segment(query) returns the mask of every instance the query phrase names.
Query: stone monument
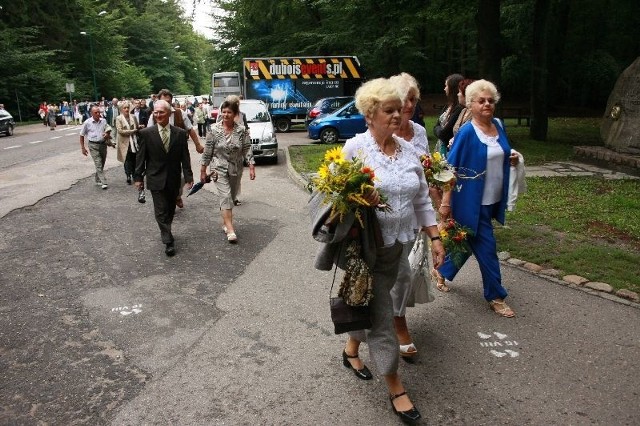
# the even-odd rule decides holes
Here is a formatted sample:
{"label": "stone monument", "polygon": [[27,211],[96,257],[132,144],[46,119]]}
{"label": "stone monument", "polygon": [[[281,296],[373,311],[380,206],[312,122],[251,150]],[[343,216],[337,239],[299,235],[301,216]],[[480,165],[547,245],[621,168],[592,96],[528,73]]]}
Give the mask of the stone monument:
{"label": "stone monument", "polygon": [[640,57],[638,57],[619,77],[609,97],[600,130],[605,147],[622,154],[640,155]]}

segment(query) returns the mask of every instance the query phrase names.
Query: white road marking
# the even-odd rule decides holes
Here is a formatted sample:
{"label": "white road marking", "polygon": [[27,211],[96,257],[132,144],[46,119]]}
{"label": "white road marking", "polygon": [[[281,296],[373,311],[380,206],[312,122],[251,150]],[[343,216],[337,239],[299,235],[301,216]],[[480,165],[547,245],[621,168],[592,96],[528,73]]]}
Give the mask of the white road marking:
{"label": "white road marking", "polygon": [[39,140],[30,142],[28,143],[32,144],[36,144],[44,142],[42,140]]}
{"label": "white road marking", "polygon": [[[516,348],[519,345],[517,341],[513,340],[506,340],[509,335],[497,332],[493,332],[489,334],[477,332],[478,337],[483,340],[479,343],[482,348],[499,348],[502,350],[490,349],[489,353],[494,356],[500,358],[507,356],[514,359],[520,355],[518,351],[510,349],[501,349],[505,346]],[[500,340],[487,340],[494,336]]]}
{"label": "white road marking", "polygon": [[10,146],[3,148],[6,150],[12,149],[19,148],[22,146],[20,145],[13,145],[15,146]]}
{"label": "white road marking", "polygon": [[121,315],[126,316],[133,314],[138,314],[142,312],[142,304],[135,304],[130,308],[127,306],[118,307],[114,308],[111,309],[112,312],[119,312]]}
{"label": "white road marking", "polygon": [[55,137],[51,137],[50,140],[58,139],[62,137],[63,136],[53,136]]}

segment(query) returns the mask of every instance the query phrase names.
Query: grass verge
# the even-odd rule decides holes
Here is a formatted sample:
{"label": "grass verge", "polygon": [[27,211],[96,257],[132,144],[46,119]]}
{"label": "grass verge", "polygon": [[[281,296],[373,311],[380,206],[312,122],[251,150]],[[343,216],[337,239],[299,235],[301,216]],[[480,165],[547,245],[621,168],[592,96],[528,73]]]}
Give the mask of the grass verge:
{"label": "grass verge", "polygon": [[[516,210],[507,214],[507,226],[495,228],[499,251],[507,251],[514,257],[559,270],[566,274],[577,274],[593,281],[600,281],[608,283],[617,289],[628,289],[640,293],[640,277],[637,272],[640,261],[640,217],[637,213],[640,209],[640,180],[606,180],[596,177],[527,178],[528,192],[519,198]],[[506,126],[514,148],[523,153],[527,165],[535,165],[550,161],[560,161],[573,159],[573,145],[599,145],[599,118],[558,118],[550,120],[548,141],[541,142],[528,139],[528,127],[518,127],[507,121]],[[313,144],[302,146],[291,146],[289,150],[292,166],[301,174],[316,172],[326,150],[336,145]],[[432,129],[436,117],[428,117],[426,127]]]}

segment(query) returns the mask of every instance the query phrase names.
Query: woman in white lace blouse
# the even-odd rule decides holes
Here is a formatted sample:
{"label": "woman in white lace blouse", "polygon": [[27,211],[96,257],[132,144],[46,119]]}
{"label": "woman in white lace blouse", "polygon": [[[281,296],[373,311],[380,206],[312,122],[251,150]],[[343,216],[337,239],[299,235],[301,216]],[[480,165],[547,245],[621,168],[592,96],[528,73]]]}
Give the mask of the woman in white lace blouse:
{"label": "woman in white lace blouse", "polygon": [[376,211],[384,246],[377,248],[375,265],[373,269],[373,298],[370,305],[372,328],[349,333],[343,355],[343,364],[354,371],[355,375],[362,379],[369,379],[373,376],[358,356],[359,344],[366,340],[371,358],[387,385],[393,410],[404,422],[412,422],[421,417],[406,393],[397,371],[399,357],[398,344],[393,321],[393,307],[389,292],[396,280],[399,261],[405,244],[413,241],[416,224],[434,240],[433,249],[434,264],[440,265],[444,258],[444,250],[437,230],[435,213],[432,207],[423,170],[410,144],[392,135],[399,129],[403,100],[395,85],[387,79],[380,78],[367,82],[356,91],[356,107],[366,118],[368,130],[347,141],[343,149],[346,158],[360,157],[366,165],[373,169],[376,175],[375,190],[369,195],[369,201],[375,204],[379,203],[379,194],[384,194],[392,211]]}
{"label": "woman in white lace blouse", "polygon": [[[403,99],[403,106],[401,114],[401,121],[398,129],[394,134],[396,138],[406,142],[413,148],[416,158],[429,153],[428,140],[425,128],[416,123],[411,121],[420,98],[420,91],[416,79],[408,73],[402,73],[389,78],[396,87]],[[400,261],[397,279],[391,291],[394,314],[394,324],[399,344],[400,355],[407,358],[417,355],[418,351],[410,335],[405,315],[408,301],[410,300],[414,290],[411,284],[411,271],[408,259],[409,253],[413,246],[414,235],[411,241],[403,245],[403,251]],[[439,192],[430,189],[430,194],[433,200],[434,195],[439,196]]]}

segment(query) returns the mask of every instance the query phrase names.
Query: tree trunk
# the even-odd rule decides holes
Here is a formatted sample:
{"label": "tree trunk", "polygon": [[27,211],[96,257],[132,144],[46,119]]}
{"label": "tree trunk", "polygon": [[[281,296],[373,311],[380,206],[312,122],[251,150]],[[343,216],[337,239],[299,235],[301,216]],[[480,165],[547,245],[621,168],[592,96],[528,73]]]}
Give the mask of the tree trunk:
{"label": "tree trunk", "polygon": [[530,137],[535,140],[545,141],[547,137],[548,123],[548,39],[547,35],[549,30],[548,26],[549,22],[550,0],[536,0],[534,8],[532,45],[532,65],[531,98],[530,102],[531,110]]}
{"label": "tree trunk", "polygon": [[501,64],[502,56],[500,26],[500,0],[479,0],[478,5],[478,11],[475,18],[476,22],[478,38],[477,48],[478,56],[478,65],[479,77],[491,81],[499,88],[501,80]]}

